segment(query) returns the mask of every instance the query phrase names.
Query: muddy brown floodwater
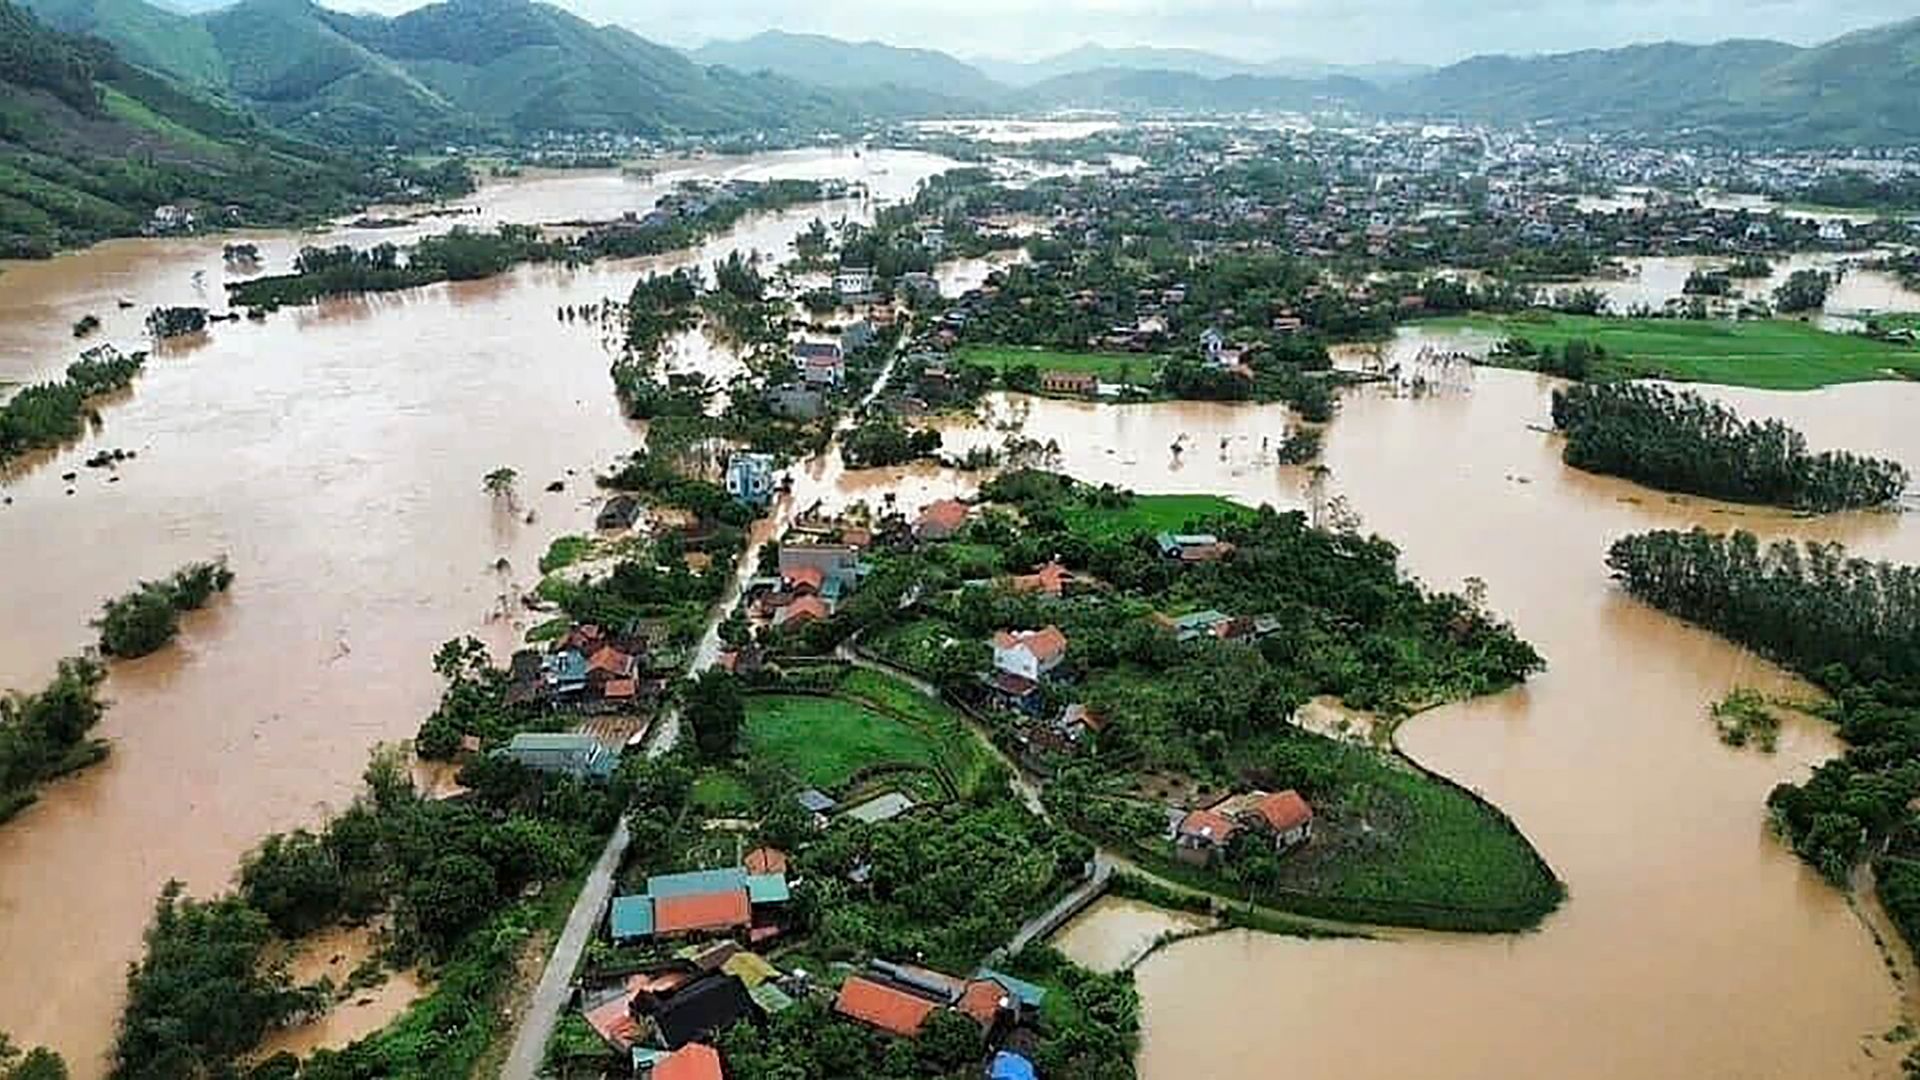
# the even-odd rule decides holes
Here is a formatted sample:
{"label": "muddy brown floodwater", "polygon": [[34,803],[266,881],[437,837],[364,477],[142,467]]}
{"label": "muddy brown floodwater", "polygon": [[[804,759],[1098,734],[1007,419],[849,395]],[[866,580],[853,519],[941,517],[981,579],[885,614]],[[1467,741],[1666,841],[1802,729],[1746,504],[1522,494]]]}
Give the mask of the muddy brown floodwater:
{"label": "muddy brown floodwater", "polygon": [[[1549,671],[1506,694],[1433,711],[1407,723],[1399,741],[1414,757],[1480,791],[1511,814],[1568,884],[1570,900],[1535,933],[1492,937],[1407,933],[1384,940],[1307,941],[1230,932],[1172,946],[1137,969],[1146,1018],[1140,1071],[1148,1078],[1292,1076],[1349,1080],[1496,1077],[1809,1079],[1894,1076],[1903,1047],[1879,1039],[1902,1018],[1903,1000],[1860,916],[1768,834],[1762,803],[1769,789],[1837,751],[1832,732],[1814,720],[1788,725],[1775,756],[1723,747],[1707,719],[1707,706],[1734,686],[1799,687],[1770,663],[1628,599],[1609,583],[1602,560],[1610,540],[1629,531],[1693,525],[1842,540],[1864,555],[1920,562],[1920,531],[1908,517],[1858,513],[1811,521],[1656,493],[1565,468],[1553,439],[1526,426],[1546,419],[1549,381],[1527,373],[1479,370],[1472,392],[1414,401],[1367,389],[1349,394],[1328,433],[1324,463],[1367,527],[1399,543],[1409,570],[1438,587],[1458,589],[1469,575],[1486,580],[1490,602],[1548,657]],[[1282,410],[1179,404],[1126,410],[1038,400],[1028,405],[1027,435],[1061,440],[1067,472],[1144,491],[1223,492],[1253,503],[1299,506],[1301,476],[1258,462],[1260,439],[1285,428]],[[1875,383],[1804,394],[1708,389],[1752,415],[1776,415],[1803,428],[1815,444],[1920,460],[1920,386]],[[1182,433],[1188,449],[1177,460],[1167,448]]]}
{"label": "muddy brown floodwater", "polygon": [[[780,254],[813,216],[864,218],[873,201],[858,199],[753,219],[691,253],[572,269],[531,267],[496,278],[285,310],[264,323],[232,323],[158,351],[130,394],[104,408],[102,429],[40,464],[0,477],[0,609],[0,687],[33,688],[90,639],[87,623],[103,599],[189,560],[227,554],[238,577],[230,594],[187,620],[179,643],[145,660],[114,665],[104,693],[114,703],[99,732],[115,742],[107,762],[47,789],[41,802],[0,830],[0,1031],[63,1052],[79,1077],[99,1076],[142,929],[162,883],[176,876],[202,896],[228,883],[241,854],[268,831],[312,823],[351,797],[373,744],[409,737],[438,697],[430,652],[449,637],[476,632],[503,654],[524,624],[513,597],[537,581],[536,560],[552,536],[592,526],[595,469],[640,444],[645,432],[617,410],[598,328],[556,321],[557,307],[626,296],[639,275],[749,249]],[[42,263],[8,264],[0,278],[0,382],[46,377],[72,359],[71,323],[91,311],[107,322],[97,339],[135,348],[144,311],[156,303],[202,303],[220,311],[226,238],[116,242]],[[950,163],[927,154],[827,150],[697,162],[644,182],[596,172],[493,186],[462,202],[481,211],[392,232],[346,229],[325,236],[259,235],[265,272],[284,271],[299,243],[403,240],[453,224],[603,218],[646,207],[681,176],[840,176],[866,181],[875,199],[898,198]],[[480,476],[501,465],[520,473],[519,507],[496,506],[480,489]],[[139,452],[114,474],[80,467],[93,451],[118,446]]]}

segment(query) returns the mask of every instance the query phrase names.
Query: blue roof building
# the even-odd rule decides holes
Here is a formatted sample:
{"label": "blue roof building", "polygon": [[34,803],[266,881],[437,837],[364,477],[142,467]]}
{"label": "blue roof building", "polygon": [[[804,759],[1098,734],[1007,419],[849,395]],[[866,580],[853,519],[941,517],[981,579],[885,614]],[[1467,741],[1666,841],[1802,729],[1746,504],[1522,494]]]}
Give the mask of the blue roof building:
{"label": "blue roof building", "polygon": [[653,904],[651,896],[619,896],[612,903],[609,915],[609,932],[615,943],[621,943],[651,937],[654,929]]}

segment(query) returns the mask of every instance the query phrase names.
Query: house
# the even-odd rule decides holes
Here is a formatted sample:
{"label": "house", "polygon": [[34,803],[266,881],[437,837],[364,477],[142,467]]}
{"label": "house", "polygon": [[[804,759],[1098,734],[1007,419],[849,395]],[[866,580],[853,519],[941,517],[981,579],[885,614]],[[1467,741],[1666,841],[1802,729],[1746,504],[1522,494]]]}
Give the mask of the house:
{"label": "house", "polygon": [[1023,713],[1029,716],[1039,716],[1045,701],[1039,682],[1032,678],[1006,671],[996,670],[983,677],[982,682],[991,703],[1002,709]]}
{"label": "house", "polygon": [[782,588],[792,596],[816,595],[824,601],[829,611],[844,597],[852,593],[858,585],[860,570],[858,551],[849,544],[807,544],[783,543],[779,550],[778,566]]}
{"label": "house", "polygon": [[930,1016],[941,1007],[939,1003],[896,986],[860,975],[851,975],[844,981],[835,1000],[834,1011],[839,1015],[858,1021],[885,1033],[906,1038],[916,1037]]}
{"label": "house", "polygon": [[1010,586],[1016,593],[1039,593],[1047,596],[1062,597],[1076,581],[1075,574],[1057,561],[1050,561],[1030,574],[1013,576],[1010,580]]}
{"label": "house", "polygon": [[837,801],[830,796],[814,788],[807,788],[797,793],[795,797],[796,801],[804,811],[810,815],[816,828],[825,828],[828,822],[827,816],[838,806]]}
{"label": "house", "polygon": [[1255,830],[1272,836],[1276,850],[1284,850],[1311,839],[1314,811],[1308,802],[1295,790],[1289,789],[1275,793],[1256,791],[1230,797],[1215,805],[1212,812],[1231,819],[1243,828]]}
{"label": "house", "polygon": [[596,527],[601,530],[615,530],[631,528],[637,520],[641,510],[641,503],[633,495],[622,494],[611,497],[596,516]]}
{"label": "house", "polygon": [[1105,728],[1105,718],[1082,703],[1073,703],[1066,706],[1053,725],[1059,736],[1072,746],[1077,746],[1083,743],[1089,732],[1097,734]]}
{"label": "house", "polygon": [[767,846],[762,846],[749,851],[742,857],[742,863],[749,875],[784,874],[788,867],[788,855],[779,849]]}
{"label": "house", "polygon": [[899,284],[899,291],[910,304],[921,304],[939,299],[941,292],[937,279],[931,274],[923,271],[912,271],[903,275]]}
{"label": "house", "polygon": [[869,962],[868,970],[848,976],[835,1001],[834,1012],[889,1034],[906,1038],[916,1037],[932,1014],[949,1008],[975,1020],[985,1030],[989,1030],[1004,1016],[1012,1015],[1017,1009],[1016,995],[1000,982],[989,978],[962,979],[927,968],[875,959]]}
{"label": "house", "polygon": [[835,343],[799,342],[794,345],[791,352],[796,367],[807,387],[839,387],[845,379],[845,364],[844,353],[840,345]]}
{"label": "house", "polygon": [[990,641],[996,670],[1037,681],[1057,667],[1064,658],[1068,643],[1064,633],[1056,626],[1050,625],[1040,630],[1014,631],[999,631]]}
{"label": "house", "polygon": [[1098,393],[1098,378],[1091,373],[1050,370],[1041,374],[1040,383],[1042,390],[1052,393],[1082,396],[1092,396]]}
{"label": "house", "polygon": [[577,648],[564,647],[559,650],[540,658],[541,672],[541,684],[550,697],[569,697],[582,693],[588,685],[587,657]]}
{"label": "house", "polygon": [[653,1064],[649,1080],[723,1080],[720,1055],[713,1047],[698,1042],[684,1044],[679,1050]]}
{"label": "house", "polygon": [[1209,808],[1189,811],[1176,826],[1174,840],[1176,858],[1195,865],[1204,865],[1214,860],[1223,852],[1241,826],[1234,820]]}
{"label": "house", "polygon": [[942,541],[950,539],[964,526],[972,510],[966,503],[948,499],[932,503],[921,512],[913,527],[914,535],[917,539],[925,541]]}
{"label": "house", "polygon": [[1841,219],[1831,219],[1821,222],[1819,229],[1819,239],[1825,242],[1845,242],[1848,238],[1847,222]]}
{"label": "house", "polygon": [[754,873],[742,866],[650,876],[644,893],[616,897],[608,912],[608,934],[617,944],[694,935],[724,935],[745,931],[749,937],[764,936],[761,931],[772,927],[780,909],[791,897],[783,872]]}
{"label": "house", "polygon": [[606,780],[618,767],[619,757],[617,752],[609,750],[590,734],[525,732],[514,736],[506,747],[496,753],[537,772],[568,775],[582,780]]}
{"label": "house", "polygon": [[920,234],[920,244],[927,251],[936,256],[942,254],[946,249],[946,233],[944,227],[934,226],[922,227]]}
{"label": "house", "polygon": [[1234,547],[1211,534],[1182,534],[1162,533],[1157,536],[1156,541],[1162,557],[1185,563],[1216,561],[1231,553]]}
{"label": "house", "polygon": [[1211,363],[1219,363],[1221,354],[1226,346],[1226,338],[1217,328],[1209,327],[1200,334],[1199,343],[1202,354]]}
{"label": "house", "polygon": [[664,994],[642,991],[634,996],[631,1008],[647,1040],[669,1050],[677,1050],[695,1042],[704,1042],[755,1015],[755,1007],[744,983],[737,977],[722,973],[708,973]]}
{"label": "house", "polygon": [[772,623],[776,626],[801,625],[823,621],[831,617],[832,612],[825,599],[818,595],[811,594],[794,598],[790,602],[775,608]]}
{"label": "house", "polygon": [[842,266],[836,271],[834,277],[834,290],[842,300],[855,300],[867,298],[872,292],[874,281],[874,274],[871,268]]}
{"label": "house", "polygon": [[736,500],[750,506],[765,507],[771,500],[774,489],[774,458],[769,454],[738,452],[729,457],[725,478],[725,486],[728,494]]}

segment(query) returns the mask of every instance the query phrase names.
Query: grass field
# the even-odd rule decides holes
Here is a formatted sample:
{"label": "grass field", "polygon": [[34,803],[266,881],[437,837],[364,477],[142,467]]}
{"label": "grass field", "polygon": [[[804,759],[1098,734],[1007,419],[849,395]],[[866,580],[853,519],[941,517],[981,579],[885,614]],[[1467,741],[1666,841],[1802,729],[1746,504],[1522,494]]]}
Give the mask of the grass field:
{"label": "grass field", "polygon": [[753,792],[737,773],[721,769],[706,769],[696,776],[692,792],[692,801],[701,811],[710,816],[719,816],[750,811],[754,804]]}
{"label": "grass field", "polygon": [[963,795],[970,795],[987,773],[992,759],[989,750],[961,716],[944,702],[927,697],[914,688],[886,675],[866,669],[852,668],[844,674],[839,684],[842,692],[867,700],[908,719],[936,744],[938,759]]}
{"label": "grass field", "polygon": [[1064,512],[1067,525],[1075,532],[1090,539],[1130,536],[1142,532],[1180,531],[1191,521],[1223,514],[1246,515],[1252,513],[1247,508],[1218,495],[1136,495],[1127,507],[1115,509],[1077,504]]}
{"label": "grass field", "polygon": [[1805,390],[1843,383],[1920,377],[1920,349],[1821,330],[1809,324],[1784,320],[1738,322],[1525,315],[1516,317],[1474,316],[1437,320],[1423,325],[1437,329],[1462,328],[1526,338],[1538,345],[1562,345],[1569,340],[1585,339],[1602,345],[1612,356],[1597,372],[1602,377],[1650,377],[1778,390]]}
{"label": "grass field", "polygon": [[939,752],[933,738],[912,726],[848,701],[810,696],[756,695],[746,699],[746,736],[749,753],[790,771],[802,784],[827,789],[837,788],[865,766],[893,762],[932,766]]}
{"label": "grass field", "polygon": [[1165,358],[1156,354],[1096,352],[1071,352],[1014,346],[969,345],[959,348],[955,354],[958,360],[990,367],[1000,371],[1021,364],[1032,364],[1042,372],[1058,371],[1091,373],[1106,382],[1151,382]]}

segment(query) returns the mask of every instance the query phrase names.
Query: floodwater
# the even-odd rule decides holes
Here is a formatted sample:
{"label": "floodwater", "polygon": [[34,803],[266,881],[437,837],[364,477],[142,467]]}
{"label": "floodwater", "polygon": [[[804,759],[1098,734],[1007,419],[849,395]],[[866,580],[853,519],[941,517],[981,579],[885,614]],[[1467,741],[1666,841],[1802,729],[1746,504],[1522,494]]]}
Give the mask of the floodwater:
{"label": "floodwater", "polygon": [[[1146,1018],[1140,1070],[1146,1078],[1291,1076],[1348,1080],[1491,1077],[1800,1079],[1895,1076],[1902,1047],[1879,1038],[1902,1019],[1904,1002],[1860,917],[1769,834],[1762,804],[1769,789],[1838,750],[1832,732],[1815,720],[1790,721],[1773,756],[1723,747],[1707,718],[1707,705],[1737,685],[1805,692],[1809,689],[1752,655],[1629,600],[1610,584],[1602,561],[1609,541],[1630,531],[1695,524],[1842,540],[1864,555],[1920,562],[1920,531],[1900,516],[1855,513],[1813,521],[1656,493],[1565,468],[1552,438],[1527,427],[1546,418],[1549,380],[1528,373],[1479,369],[1471,390],[1417,400],[1374,389],[1351,392],[1326,436],[1332,486],[1373,530],[1400,544],[1408,570],[1438,587],[1458,589],[1470,575],[1485,580],[1490,603],[1549,659],[1549,671],[1502,695],[1437,710],[1407,722],[1399,741],[1412,756],[1480,791],[1511,814],[1569,886],[1570,900],[1536,932],[1512,937],[1399,933],[1386,940],[1307,941],[1234,932],[1172,945],[1136,970]],[[1253,503],[1300,506],[1301,474],[1261,463],[1259,441],[1284,428],[1282,409],[1181,404],[1126,409],[1037,400],[1026,403],[1028,436],[1060,438],[1067,472],[1148,492],[1219,491]],[[1712,390],[1743,410],[1797,423],[1814,443],[1920,461],[1920,386],[1876,383],[1805,394]],[[1259,1021],[1249,1022],[1245,1003],[1257,996]]]}
{"label": "floodwater", "polygon": [[[625,295],[638,275],[747,250],[781,251],[808,219],[868,213],[870,200],[767,217],[685,255],[578,269],[526,268],[496,279],[292,310],[167,347],[94,435],[1,482],[14,504],[0,507],[0,685],[34,687],[86,640],[99,600],[188,560],[224,552],[239,575],[232,592],[189,620],[177,646],[112,670],[109,761],[58,785],[0,836],[0,1031],[63,1051],[80,1076],[97,1076],[152,898],[171,875],[203,894],[227,883],[240,855],[265,832],[313,822],[351,796],[370,745],[409,736],[438,694],[427,656],[442,639],[472,631],[503,651],[522,626],[514,600],[550,537],[587,526],[595,506],[589,473],[645,438],[615,407],[598,328],[555,321],[555,308]],[[1600,559],[1610,538],[1631,530],[1696,522],[1844,539],[1865,554],[1920,562],[1920,534],[1895,517],[1850,514],[1813,523],[1661,495],[1563,468],[1551,439],[1526,428],[1546,415],[1547,380],[1485,369],[1471,391],[1418,400],[1354,391],[1327,433],[1332,485],[1372,528],[1402,545],[1409,570],[1444,588],[1474,576],[1553,666],[1521,689],[1412,720],[1401,733],[1407,750],[1506,807],[1569,884],[1571,899],[1539,932],[1510,938],[1411,934],[1384,941],[1302,941],[1231,933],[1169,947],[1138,969],[1147,1017],[1141,1067],[1147,1077],[1734,1077],[1889,1077],[1900,1048],[1879,1042],[1903,1006],[1860,919],[1767,834],[1761,802],[1770,786],[1836,751],[1831,733],[1813,721],[1789,724],[1775,756],[1721,746],[1705,708],[1734,684],[1794,685],[1769,664],[1627,600],[1609,585]],[[1222,492],[1250,502],[1299,505],[1306,473],[1270,457],[1290,425],[1283,408],[1197,404],[1127,407],[1005,398],[994,411],[1059,444],[1057,468],[1145,491]],[[42,264],[9,265],[0,295],[0,380],[41,377],[73,354],[68,325],[90,311],[108,322],[101,338],[131,347],[146,307],[221,291],[221,240],[116,243]],[[1741,408],[1798,423],[1815,443],[1920,460],[1920,387],[1872,384],[1801,395],[1725,392]],[[645,209],[672,173],[646,181],[593,172],[494,187],[465,202],[483,212],[410,228],[502,217],[554,222]],[[917,506],[973,487],[979,477],[930,466],[846,473],[835,453],[796,468],[794,504]],[[820,151],[690,165],[722,175],[837,175],[865,179],[876,200],[898,196],[942,163],[925,155]],[[372,1002],[305,1046],[371,1029],[411,992],[403,983],[387,1003]],[[480,491],[480,476],[503,464],[521,473],[518,506],[498,505]],[[78,467],[95,449],[139,450],[114,476]],[[315,237],[261,236],[268,271]],[[947,432],[949,450],[1005,437],[977,427]],[[325,241],[372,242],[405,234],[345,229]]]}
{"label": "floodwater", "polygon": [[[1804,269],[1843,272],[1829,292],[1823,315],[1836,323],[1830,328],[1845,329],[1852,315],[1920,311],[1920,293],[1906,286],[1897,276],[1883,271],[1857,268],[1867,256],[1803,253],[1774,260],[1772,274],[1766,279],[1732,282],[1737,294],[1771,303],[1773,293],[1793,272]],[[1549,288],[1592,287],[1607,297],[1615,313],[1623,313],[1635,307],[1646,307],[1657,311],[1669,300],[1684,299],[1684,285],[1694,269],[1724,269],[1729,259],[1697,256],[1658,256],[1621,259],[1628,272],[1623,276],[1585,280],[1571,286]]]}
{"label": "floodwater", "polygon": [[[179,643],[147,659],[114,665],[104,693],[114,703],[100,729],[115,746],[107,762],[52,787],[0,833],[0,1024],[19,1043],[57,1048],[81,1077],[99,1075],[141,932],[163,882],[176,876],[202,896],[228,883],[242,853],[269,831],[314,823],[353,796],[372,745],[410,737],[439,694],[428,659],[442,640],[474,632],[503,656],[525,625],[516,597],[537,580],[536,561],[553,535],[590,528],[596,502],[591,472],[642,443],[645,429],[619,415],[598,326],[557,321],[556,308],[624,297],[641,274],[715,260],[734,250],[783,252],[812,216],[864,218],[876,200],[900,197],[949,163],[924,153],[820,151],[705,161],[646,180],[584,172],[489,187],[462,204],[482,211],[395,231],[346,228],[325,236],[259,235],[265,273],[284,271],[299,243],[370,243],[457,224],[602,218],[645,208],[679,176],[839,176],[865,181],[871,196],[752,219],[690,253],[579,268],[527,267],[493,279],[286,309],[263,323],[234,322],[158,350],[131,393],[103,408],[103,427],[78,443],[0,479],[0,563],[0,687],[35,688],[92,637],[87,624],[103,599],[191,560],[225,554],[238,576],[231,593],[186,620]],[[42,263],[7,264],[0,293],[0,381],[47,377],[75,354],[69,326],[90,311],[107,324],[96,339],[136,348],[145,311],[157,303],[199,302],[220,310],[223,238],[114,242]],[[502,465],[519,471],[519,495],[511,509],[481,492],[481,476]],[[81,467],[93,451],[120,446],[139,454],[112,474]],[[379,1026],[373,1014],[335,1032]],[[382,998],[389,1017],[406,998]]]}
{"label": "floodwater", "polygon": [[1109,896],[1098,900],[1060,929],[1048,943],[1078,964],[1091,970],[1105,972],[1121,970],[1134,964],[1159,941],[1171,934],[1192,934],[1213,926],[1215,921],[1209,916],[1168,910],[1135,900]]}

